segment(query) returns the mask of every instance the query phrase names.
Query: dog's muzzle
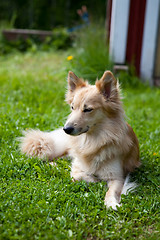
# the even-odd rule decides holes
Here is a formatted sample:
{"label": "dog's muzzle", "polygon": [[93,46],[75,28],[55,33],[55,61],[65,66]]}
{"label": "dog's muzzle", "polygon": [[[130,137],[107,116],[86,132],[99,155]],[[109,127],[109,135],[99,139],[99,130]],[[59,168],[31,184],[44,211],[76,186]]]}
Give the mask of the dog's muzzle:
{"label": "dog's muzzle", "polygon": [[64,133],[71,134],[71,136],[74,131],[74,127],[70,126],[64,126],[63,130],[66,132]]}
{"label": "dog's muzzle", "polygon": [[65,125],[63,129],[65,132],[67,134],[75,136],[79,135],[83,133],[86,133],[89,129],[88,125],[85,129],[74,127],[71,125],[67,125],[69,124]]}

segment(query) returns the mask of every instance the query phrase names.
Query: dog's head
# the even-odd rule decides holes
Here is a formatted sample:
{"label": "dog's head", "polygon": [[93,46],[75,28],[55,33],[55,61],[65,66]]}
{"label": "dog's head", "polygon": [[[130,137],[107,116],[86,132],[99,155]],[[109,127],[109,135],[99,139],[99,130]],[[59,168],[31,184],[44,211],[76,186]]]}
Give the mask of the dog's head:
{"label": "dog's head", "polygon": [[71,112],[65,125],[63,129],[68,134],[76,136],[86,132],[90,133],[96,128],[98,128],[98,125],[104,121],[106,121],[106,118],[115,118],[118,113],[120,109],[119,85],[113,74],[109,71],[104,72],[103,77],[99,80],[97,80],[95,85],[91,85],[86,82],[82,79],[78,78],[74,73],[70,71],[68,75],[68,90],[66,95],[66,99],[67,103],[71,105]]}

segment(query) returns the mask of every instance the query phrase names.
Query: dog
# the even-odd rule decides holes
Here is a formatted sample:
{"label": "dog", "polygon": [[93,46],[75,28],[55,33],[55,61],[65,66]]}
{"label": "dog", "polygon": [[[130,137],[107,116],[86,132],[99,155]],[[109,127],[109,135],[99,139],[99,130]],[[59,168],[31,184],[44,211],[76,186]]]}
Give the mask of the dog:
{"label": "dog", "polygon": [[126,182],[128,174],[136,168],[140,166],[139,153],[139,145],[137,137],[129,124],[125,120],[125,114],[122,106],[120,88],[118,81],[110,71],[105,71],[100,80],[96,80],[95,85],[91,85],[86,81],[76,76],[73,72],[69,71],[68,76],[68,89],[66,95],[66,102],[71,106],[71,114],[69,115],[64,127],[51,132],[43,132],[39,130],[30,130],[26,131],[21,139],[21,151],[29,156],[37,156],[42,159],[47,159],[52,160],[55,158],[61,157],[67,154],[72,158],[71,176],[74,181],[84,180],[88,182],[96,182],[102,180],[108,182],[108,190],[106,194],[104,202],[107,207],[111,207],[115,210],[120,206],[121,194],[130,188],[134,188],[134,184]]}

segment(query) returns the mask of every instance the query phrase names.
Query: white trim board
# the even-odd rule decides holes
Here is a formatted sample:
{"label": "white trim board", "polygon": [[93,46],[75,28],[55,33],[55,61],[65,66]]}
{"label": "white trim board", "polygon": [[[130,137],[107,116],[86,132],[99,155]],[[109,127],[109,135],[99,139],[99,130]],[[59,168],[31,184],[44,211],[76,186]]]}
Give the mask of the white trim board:
{"label": "white trim board", "polygon": [[126,51],[127,38],[128,30],[129,13],[130,5],[130,0],[113,0],[112,5],[111,23],[110,38],[110,45],[109,52],[110,50],[110,55],[114,62],[118,64],[123,64],[125,63]]}
{"label": "white trim board", "polygon": [[154,70],[155,57],[156,45],[157,36],[158,28],[159,12],[160,4],[160,0],[147,0],[146,7],[145,17],[144,28],[143,38],[142,45],[142,50],[140,67],[140,71],[141,77],[145,80],[149,80],[151,84]]}

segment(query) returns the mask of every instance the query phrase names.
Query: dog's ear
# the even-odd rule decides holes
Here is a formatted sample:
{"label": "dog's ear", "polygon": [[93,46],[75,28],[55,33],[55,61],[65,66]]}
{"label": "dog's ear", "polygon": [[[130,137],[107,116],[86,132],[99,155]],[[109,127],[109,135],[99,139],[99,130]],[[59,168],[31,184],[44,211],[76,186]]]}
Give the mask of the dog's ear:
{"label": "dog's ear", "polygon": [[68,76],[68,90],[66,94],[66,101],[68,104],[72,104],[70,103],[72,102],[74,97],[75,91],[76,90],[79,88],[81,88],[87,86],[87,82],[85,82],[81,79],[76,76],[73,72],[69,71]]}
{"label": "dog's ear", "polygon": [[68,76],[68,90],[72,92],[75,90],[77,89],[75,88],[80,88],[86,86],[86,83],[81,79],[76,76],[73,72],[69,71]]}
{"label": "dog's ear", "polygon": [[97,81],[96,82],[96,86],[100,92],[102,94],[103,94],[104,97],[108,99],[109,98],[110,98],[112,91],[116,90],[117,88],[117,81],[112,73],[113,72],[107,71],[105,71],[101,79]]}

